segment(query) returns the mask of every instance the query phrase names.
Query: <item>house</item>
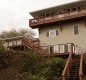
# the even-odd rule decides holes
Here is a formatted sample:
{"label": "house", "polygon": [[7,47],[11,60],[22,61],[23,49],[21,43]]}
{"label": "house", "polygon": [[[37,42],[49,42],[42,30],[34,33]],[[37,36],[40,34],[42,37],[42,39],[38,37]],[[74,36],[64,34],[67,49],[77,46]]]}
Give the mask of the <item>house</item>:
{"label": "house", "polygon": [[23,45],[23,40],[24,36],[17,36],[19,37],[15,37],[7,38],[3,39],[4,43],[4,45],[7,50],[11,49],[15,50],[13,49],[18,49],[18,48],[23,46],[22,43]]}
{"label": "house", "polygon": [[[49,47],[49,52],[56,53],[54,52],[58,52],[58,44],[74,43],[77,50],[76,51],[80,49],[82,49],[86,50],[86,0],[80,0],[82,1],[77,1],[69,3],[56,6],[44,9],[31,12],[30,11],[30,15],[34,18],[29,20],[29,26],[33,29],[34,29],[38,28],[39,32],[39,35],[40,45],[45,45],[46,43]],[[70,45],[66,44],[68,45],[61,46],[63,47],[63,51],[66,51],[70,50]]]}
{"label": "house", "polygon": [[34,43],[32,44],[39,43],[39,39],[37,38],[28,37],[22,36],[16,36],[18,37],[14,37],[2,39],[3,42],[4,40],[4,45],[7,50],[11,49],[17,51],[26,51],[28,49],[30,48],[27,48],[26,43],[26,39],[29,40],[30,40]]}

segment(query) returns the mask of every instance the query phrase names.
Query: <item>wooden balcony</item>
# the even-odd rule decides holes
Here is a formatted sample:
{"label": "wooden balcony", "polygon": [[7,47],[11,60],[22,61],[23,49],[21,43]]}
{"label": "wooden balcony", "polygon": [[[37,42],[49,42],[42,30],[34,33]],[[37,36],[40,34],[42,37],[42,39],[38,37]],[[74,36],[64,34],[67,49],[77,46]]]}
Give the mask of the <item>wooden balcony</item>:
{"label": "wooden balcony", "polygon": [[[45,47],[45,50],[47,50],[47,53],[42,53],[43,56],[70,56],[68,55],[72,52],[74,55],[75,53],[75,45],[72,43],[65,43],[67,44],[62,44],[52,45],[56,47],[55,48],[54,52],[53,52],[49,50],[49,46]],[[67,46],[66,48],[65,50],[65,46]],[[42,46],[41,48],[43,48]]]}
{"label": "wooden balcony", "polygon": [[40,28],[38,27],[43,26],[47,24],[58,22],[65,21],[71,19],[69,20],[82,17],[86,16],[86,8],[82,8],[84,9],[74,11],[66,12],[63,13],[65,14],[54,14],[53,16],[43,17],[34,19],[30,19],[29,22],[29,26],[32,28]]}

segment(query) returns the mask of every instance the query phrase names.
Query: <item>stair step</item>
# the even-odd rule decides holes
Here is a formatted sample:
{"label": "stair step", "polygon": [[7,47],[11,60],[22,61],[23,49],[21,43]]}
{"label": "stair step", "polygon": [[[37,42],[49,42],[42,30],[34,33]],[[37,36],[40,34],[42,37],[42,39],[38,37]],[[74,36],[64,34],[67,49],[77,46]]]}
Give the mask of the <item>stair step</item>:
{"label": "stair step", "polygon": [[73,68],[79,69],[79,66],[70,66],[69,69],[75,69]]}
{"label": "stair step", "polygon": [[76,70],[79,71],[79,69],[71,69],[68,71],[75,71],[76,73]]}
{"label": "stair step", "polygon": [[80,62],[80,58],[79,60],[77,59],[73,59],[72,62]]}
{"label": "stair step", "polygon": [[73,78],[73,77],[68,78],[70,77],[66,78],[66,80],[79,80],[79,78],[78,77],[74,78],[76,77]]}
{"label": "stair step", "polygon": [[77,77],[78,79],[79,75],[70,75],[65,77]]}
{"label": "stair step", "polygon": [[76,73],[72,72],[68,74],[74,74],[75,75],[80,73],[76,72],[74,72]]}
{"label": "stair step", "polygon": [[70,62],[70,64],[74,64],[77,65],[75,64],[80,64],[80,62]]}
{"label": "stair step", "polygon": [[72,62],[69,62],[75,64],[80,64],[80,61],[76,61]]}
{"label": "stair step", "polygon": [[79,73],[77,72],[73,72],[69,73],[69,74],[73,75],[71,74],[75,75],[79,75]]}
{"label": "stair step", "polygon": [[73,67],[71,68],[68,69],[70,70],[79,70],[79,68]]}
{"label": "stair step", "polygon": [[74,75],[79,75],[79,73],[69,73],[70,77],[72,75],[76,76]]}
{"label": "stair step", "polygon": [[77,70],[69,70],[69,72],[79,72],[79,70],[75,71]]}
{"label": "stair step", "polygon": [[80,66],[78,65],[71,65],[68,67],[74,67],[78,68]]}
{"label": "stair step", "polygon": [[69,71],[77,71],[75,70],[79,71],[79,68],[69,68]]}

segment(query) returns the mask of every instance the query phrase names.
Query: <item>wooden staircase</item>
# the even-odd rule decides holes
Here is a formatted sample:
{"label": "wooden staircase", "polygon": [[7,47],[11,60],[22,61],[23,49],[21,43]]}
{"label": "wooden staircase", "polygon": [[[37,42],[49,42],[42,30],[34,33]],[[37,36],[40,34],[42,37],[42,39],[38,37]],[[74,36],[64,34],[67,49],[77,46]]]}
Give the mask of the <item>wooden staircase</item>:
{"label": "wooden staircase", "polygon": [[79,54],[81,55],[76,55],[71,53],[69,56],[64,69],[61,77],[60,80],[83,80],[83,53]]}
{"label": "wooden staircase", "polygon": [[24,41],[23,41],[25,46],[29,49],[35,52],[42,54],[48,54],[49,53],[47,49],[45,49],[41,48],[40,44],[37,42],[34,43],[31,39],[29,39],[25,38]]}
{"label": "wooden staircase", "polygon": [[79,80],[79,71],[80,59],[80,54],[79,56],[73,55],[73,59],[70,63],[69,68],[69,75],[65,76],[66,78],[66,80]]}
{"label": "wooden staircase", "polygon": [[[75,55],[73,52],[72,46],[73,47],[72,45],[71,48],[71,52],[70,53],[67,61],[64,69],[61,77],[60,80],[83,80],[83,56],[84,58],[83,53],[82,51],[79,55]],[[44,54],[50,54],[48,51],[42,48],[41,47],[39,43],[33,43],[32,40],[25,38],[24,41],[24,45],[28,47],[28,48],[33,50],[34,51],[39,53],[43,55]]]}

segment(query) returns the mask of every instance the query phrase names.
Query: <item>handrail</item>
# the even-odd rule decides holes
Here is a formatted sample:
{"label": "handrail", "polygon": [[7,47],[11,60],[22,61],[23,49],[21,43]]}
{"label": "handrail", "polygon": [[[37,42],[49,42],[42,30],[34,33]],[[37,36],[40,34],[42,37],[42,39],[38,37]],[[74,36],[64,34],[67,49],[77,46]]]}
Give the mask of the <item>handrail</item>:
{"label": "handrail", "polygon": [[32,51],[35,51],[41,54],[48,53],[48,52],[41,48],[42,47],[38,44],[40,43],[35,43],[35,45],[33,41],[32,43],[32,40],[25,38],[24,40],[24,44],[32,49],[34,50]]}
{"label": "handrail", "polygon": [[[30,39],[25,38],[23,42],[23,43],[32,49],[40,53],[41,54],[46,55],[51,53],[48,51],[49,44],[47,47],[45,46],[42,47],[42,45],[41,47],[39,43],[35,43]],[[74,46],[74,44],[72,43],[65,43],[67,44],[71,44],[70,50],[71,49],[68,53],[72,52],[73,54],[75,49]],[[60,53],[60,48],[61,47],[58,47],[58,50],[59,52],[56,53]],[[59,46],[61,45],[66,45],[64,44],[58,44]],[[45,47],[47,48],[42,48]],[[63,53],[65,53],[64,51]],[[72,50],[72,48],[73,48],[73,49]],[[61,51],[61,53],[62,53],[62,52]],[[67,53],[67,52],[66,51],[66,53]]]}
{"label": "handrail", "polygon": [[80,62],[79,74],[79,76],[80,80],[83,80],[83,61],[84,55],[82,51],[81,55]]}
{"label": "handrail", "polygon": [[65,77],[66,73],[68,70],[69,65],[72,59],[72,53],[71,51],[67,61],[62,74],[62,79],[65,80]]}

